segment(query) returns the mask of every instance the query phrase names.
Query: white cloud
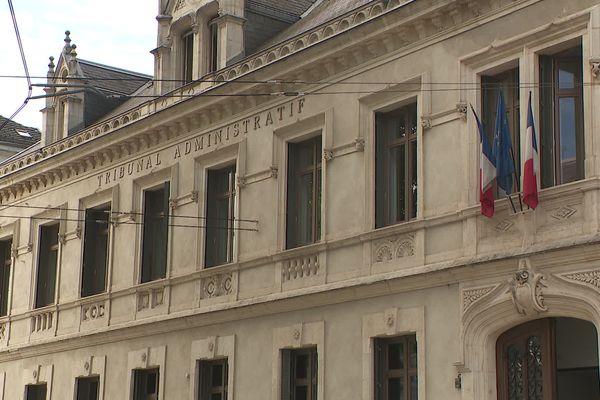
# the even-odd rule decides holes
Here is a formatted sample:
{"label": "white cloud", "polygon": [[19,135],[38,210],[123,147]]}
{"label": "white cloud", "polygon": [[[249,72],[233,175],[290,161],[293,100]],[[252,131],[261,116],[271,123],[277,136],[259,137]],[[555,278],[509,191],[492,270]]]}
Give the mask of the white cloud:
{"label": "white cloud", "polygon": [[[80,58],[152,75],[153,67],[153,59],[149,52],[156,44],[156,28],[157,0],[80,0],[76,2],[69,0],[56,0],[51,2],[41,1],[13,2],[27,62],[31,76],[45,76],[47,71],[48,57],[53,55],[57,60],[63,45],[64,31],[70,29],[72,42],[77,45],[77,53]],[[0,6],[0,26],[6,27],[4,40],[0,41],[0,52],[4,61],[0,64],[0,75],[24,75],[23,69],[7,3]],[[0,115],[8,117],[23,103],[27,93],[26,79],[0,78]],[[23,124],[41,128],[42,120],[40,111],[44,106],[44,100],[31,100],[25,108],[14,120]],[[34,94],[44,94],[40,89],[36,89]],[[37,79],[38,84],[44,80]]]}

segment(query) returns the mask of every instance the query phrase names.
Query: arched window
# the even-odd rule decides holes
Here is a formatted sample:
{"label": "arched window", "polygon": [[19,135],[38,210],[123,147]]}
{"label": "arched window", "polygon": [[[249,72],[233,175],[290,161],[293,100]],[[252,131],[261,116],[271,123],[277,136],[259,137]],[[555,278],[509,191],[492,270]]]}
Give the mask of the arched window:
{"label": "arched window", "polygon": [[572,318],[547,318],[529,322],[515,327],[504,333],[497,339],[496,350],[498,400],[600,400],[600,379],[598,367],[598,338],[594,325],[586,321]]}

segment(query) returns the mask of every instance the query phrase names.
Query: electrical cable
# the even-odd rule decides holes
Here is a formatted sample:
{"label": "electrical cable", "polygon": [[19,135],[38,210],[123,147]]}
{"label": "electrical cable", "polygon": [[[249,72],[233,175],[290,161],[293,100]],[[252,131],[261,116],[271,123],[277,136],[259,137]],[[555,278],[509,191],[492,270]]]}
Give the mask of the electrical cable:
{"label": "electrical cable", "polygon": [[12,0],[8,0],[9,7],[17,40],[18,45],[24,69],[25,74],[28,84],[28,93],[22,105],[7,119],[0,125],[0,132],[27,104],[32,94],[32,89],[31,80],[28,69],[27,65],[24,51],[20,34],[12,2]]}
{"label": "electrical cable", "polygon": [[[135,215],[144,216],[142,212],[105,210],[91,208],[87,209],[60,207],[51,207],[24,205],[10,204],[8,205],[0,205],[0,212],[10,208],[34,209],[38,209],[46,211],[65,211],[84,212],[88,210],[92,210],[96,212],[101,212],[113,215]],[[258,220],[231,218],[220,218],[201,216],[178,215],[172,214],[167,214],[168,217],[187,219],[214,220],[234,221],[253,223],[258,223]],[[0,215],[1,217],[5,215]]]}

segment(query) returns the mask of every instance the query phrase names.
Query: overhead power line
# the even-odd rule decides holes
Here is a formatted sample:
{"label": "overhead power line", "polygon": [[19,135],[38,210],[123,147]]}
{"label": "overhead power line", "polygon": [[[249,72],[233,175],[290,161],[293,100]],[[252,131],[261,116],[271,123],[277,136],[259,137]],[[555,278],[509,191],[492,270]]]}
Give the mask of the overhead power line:
{"label": "overhead power line", "polygon": [[0,126],[0,131],[26,106],[32,94],[32,90],[31,81],[27,65],[24,51],[20,34],[13,5],[12,0],[8,0],[9,7],[12,19],[20,54],[24,69],[25,75],[28,85],[28,92],[26,97],[22,105],[6,120]]}

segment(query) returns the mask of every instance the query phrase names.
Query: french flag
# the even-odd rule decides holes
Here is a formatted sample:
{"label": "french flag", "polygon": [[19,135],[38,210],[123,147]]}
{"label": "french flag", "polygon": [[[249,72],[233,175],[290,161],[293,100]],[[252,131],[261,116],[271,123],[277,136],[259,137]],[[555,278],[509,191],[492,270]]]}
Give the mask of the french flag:
{"label": "french flag", "polygon": [[523,202],[533,209],[535,209],[538,204],[537,178],[539,175],[539,156],[537,144],[532,110],[531,97],[531,91],[529,94],[527,121],[525,156],[523,179]]}
{"label": "french flag", "polygon": [[480,143],[480,195],[481,213],[485,216],[491,218],[494,213],[494,203],[495,199],[493,182],[496,176],[496,166],[494,157],[490,146],[480,121],[472,106],[471,108],[476,120],[479,133]]}

